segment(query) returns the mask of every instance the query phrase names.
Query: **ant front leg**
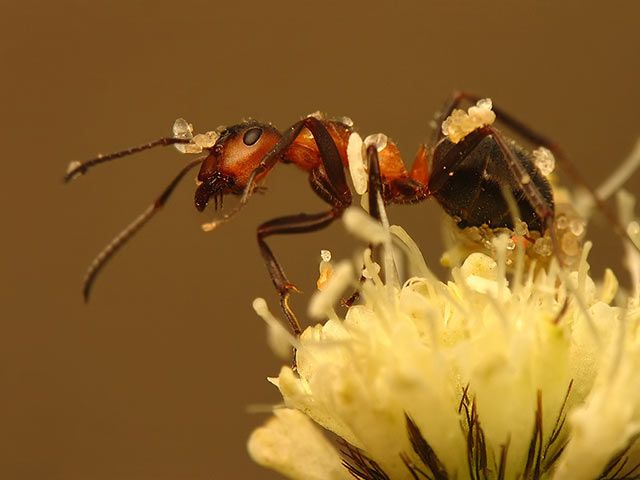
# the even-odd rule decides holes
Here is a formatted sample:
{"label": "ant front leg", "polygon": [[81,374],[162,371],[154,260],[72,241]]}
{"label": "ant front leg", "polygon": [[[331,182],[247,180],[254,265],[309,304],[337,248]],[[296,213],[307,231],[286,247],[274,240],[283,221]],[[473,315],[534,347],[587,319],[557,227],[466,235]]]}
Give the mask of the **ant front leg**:
{"label": "ant front leg", "polygon": [[[291,234],[311,232],[325,228],[342,215],[343,211],[351,204],[351,193],[347,184],[341,159],[339,152],[330,134],[321,122],[313,117],[308,117],[292,126],[283,137],[284,141],[279,142],[265,157],[258,168],[271,169],[270,161],[275,163],[274,158],[283,154],[304,127],[310,130],[318,148],[322,164],[317,166],[311,171],[310,182],[315,193],[333,207],[329,211],[315,214],[302,214],[280,217],[264,223],[258,228],[257,235],[259,247],[274,285],[280,296],[280,303],[295,335],[299,336],[302,331],[300,324],[289,305],[290,291],[299,291],[287,278],[282,268],[265,240],[269,236],[279,234]],[[252,188],[249,184],[246,189]]]}

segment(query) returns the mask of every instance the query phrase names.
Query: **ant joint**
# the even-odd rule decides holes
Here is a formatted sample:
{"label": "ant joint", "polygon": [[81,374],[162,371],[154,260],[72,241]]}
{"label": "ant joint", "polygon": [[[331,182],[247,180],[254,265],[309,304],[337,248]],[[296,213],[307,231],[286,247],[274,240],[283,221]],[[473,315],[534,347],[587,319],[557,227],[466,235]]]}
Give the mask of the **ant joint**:
{"label": "ant joint", "polygon": [[444,120],[441,127],[443,135],[449,138],[450,141],[455,144],[459,142],[463,139],[470,133],[484,126],[490,125],[494,123],[496,116],[492,109],[492,103],[491,99],[487,98],[478,100],[475,106],[470,107],[467,112],[460,109],[455,109],[448,118]]}

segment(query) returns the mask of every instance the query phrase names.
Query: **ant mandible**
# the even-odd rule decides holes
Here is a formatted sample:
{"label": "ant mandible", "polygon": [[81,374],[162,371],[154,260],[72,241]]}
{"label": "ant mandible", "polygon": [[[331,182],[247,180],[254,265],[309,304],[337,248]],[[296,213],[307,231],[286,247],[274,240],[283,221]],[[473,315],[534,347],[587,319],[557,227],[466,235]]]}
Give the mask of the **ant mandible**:
{"label": "ant mandible", "polygon": [[[203,229],[210,230],[233,217],[246,203],[261,181],[278,162],[293,163],[308,173],[312,190],[330,206],[329,210],[314,214],[301,214],[279,217],[261,224],[257,230],[257,240],[270,276],[279,295],[282,308],[295,335],[300,335],[301,327],[289,304],[290,291],[298,291],[289,281],[265,240],[272,235],[311,232],[325,228],[341,215],[351,203],[352,195],[344,172],[348,165],[347,148],[353,129],[350,122],[329,120],[310,114],[281,133],[270,124],[248,121],[204,135],[189,138],[186,121],[177,136],[161,138],[151,143],[81,162],[71,162],[64,180],[69,181],[95,165],[159,146],[175,145],[191,153],[204,152],[205,156],[187,163],[152,204],[102,250],[89,267],[82,287],[86,302],[95,278],[105,264],[165,203],[180,180],[195,166],[200,165],[195,200],[195,207],[202,212],[212,198],[217,210],[225,194],[241,195],[237,207],[217,221],[203,225]],[[420,147],[411,170],[407,170],[394,143],[388,140],[385,145],[369,145],[366,149],[370,199],[381,196],[384,203],[414,203],[433,196],[449,215],[457,219],[460,227],[485,225],[491,228],[513,228],[511,209],[504,195],[505,186],[512,196],[528,229],[542,233],[549,229],[554,240],[554,200],[549,182],[534,164],[529,153],[507,139],[490,122],[473,128],[456,141],[443,133],[441,128],[435,129],[430,142]],[[546,147],[558,157],[565,158],[561,150],[553,143],[501,110],[492,108],[503,123],[533,143]],[[463,101],[482,102],[480,97],[461,92],[454,93],[439,116],[439,127]],[[370,202],[370,215],[379,218],[376,202]],[[620,229],[615,217],[609,214],[612,224]],[[609,211],[593,196],[605,211]]]}

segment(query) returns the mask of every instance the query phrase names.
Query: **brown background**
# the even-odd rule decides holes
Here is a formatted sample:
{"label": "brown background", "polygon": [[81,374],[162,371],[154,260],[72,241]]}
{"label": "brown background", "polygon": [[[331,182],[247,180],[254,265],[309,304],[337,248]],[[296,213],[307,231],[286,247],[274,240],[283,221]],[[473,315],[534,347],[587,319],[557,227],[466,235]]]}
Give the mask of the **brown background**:
{"label": "brown background", "polygon": [[[302,173],[284,165],[272,174],[268,192],[222,230],[204,235],[198,225],[212,213],[198,214],[193,207],[193,182],[184,181],[166,208],[106,269],[88,306],[82,303],[79,286],[87,264],[103,245],[145,207],[186,160],[172,149],[162,149],[103,166],[65,187],[60,180],[68,162],[130,146],[168,134],[175,117],[185,116],[200,132],[250,116],[285,127],[306,113],[319,109],[334,115],[350,115],[363,134],[384,131],[397,141],[409,164],[434,112],[455,87],[484,94],[561,143],[596,185],[625,156],[640,132],[638,2],[399,2],[274,2],[44,2],[1,2],[0,26],[2,131],[2,187],[0,381],[0,477],[15,479],[139,479],[276,478],[251,463],[245,451],[246,438],[265,416],[246,412],[249,406],[278,402],[278,394],[264,379],[277,372],[280,364],[264,344],[264,326],[251,309],[252,298],[263,295],[278,314],[276,298],[255,244],[255,227],[261,221],[283,214],[321,210]],[[336,224],[326,233],[272,241],[290,275],[307,293],[313,290],[319,248],[330,248],[337,257],[350,254],[357,244]],[[432,265],[438,257],[440,210],[434,201],[418,206],[392,209],[392,220],[403,224],[420,243]],[[620,253],[618,241],[601,228],[595,269]],[[308,294],[295,304],[302,314]],[[637,176],[630,186],[638,192]]]}

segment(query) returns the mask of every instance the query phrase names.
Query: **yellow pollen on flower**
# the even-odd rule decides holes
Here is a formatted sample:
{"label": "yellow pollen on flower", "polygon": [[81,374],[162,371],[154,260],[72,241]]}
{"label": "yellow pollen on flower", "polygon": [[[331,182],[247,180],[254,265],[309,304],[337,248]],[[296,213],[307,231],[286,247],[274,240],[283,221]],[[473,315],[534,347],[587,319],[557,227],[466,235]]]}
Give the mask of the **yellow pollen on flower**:
{"label": "yellow pollen on flower", "polygon": [[326,289],[328,285],[333,272],[333,268],[330,262],[331,258],[331,253],[327,250],[321,250],[321,261],[319,267],[319,277],[316,283],[317,289],[321,291]]}

